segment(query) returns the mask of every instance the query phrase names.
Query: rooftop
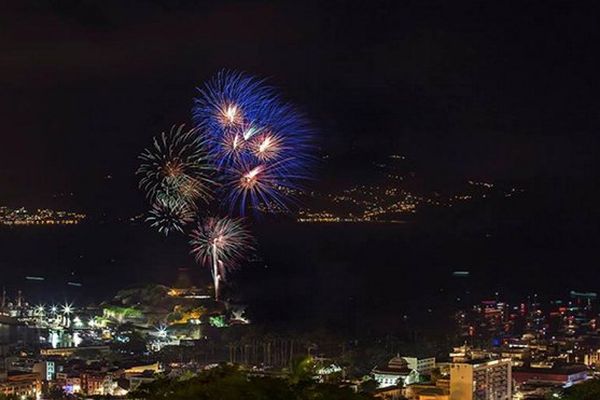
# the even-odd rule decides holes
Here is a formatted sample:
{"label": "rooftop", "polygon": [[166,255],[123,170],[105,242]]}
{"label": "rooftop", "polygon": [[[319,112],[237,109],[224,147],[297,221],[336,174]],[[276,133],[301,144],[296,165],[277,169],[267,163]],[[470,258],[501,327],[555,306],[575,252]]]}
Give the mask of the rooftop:
{"label": "rooftop", "polygon": [[588,371],[589,369],[586,365],[580,364],[571,364],[569,365],[564,365],[554,366],[550,368],[539,368],[527,366],[521,367],[513,367],[513,372],[533,373],[542,374],[553,374],[570,375]]}

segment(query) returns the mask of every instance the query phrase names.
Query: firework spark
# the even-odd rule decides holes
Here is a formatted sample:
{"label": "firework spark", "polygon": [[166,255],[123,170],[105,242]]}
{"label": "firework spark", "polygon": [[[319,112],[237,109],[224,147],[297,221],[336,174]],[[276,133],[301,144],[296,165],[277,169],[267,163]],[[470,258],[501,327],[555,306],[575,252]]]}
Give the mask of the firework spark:
{"label": "firework spark", "polygon": [[227,271],[236,267],[243,259],[247,253],[253,249],[253,238],[245,226],[241,219],[221,218],[209,217],[199,222],[196,228],[191,232],[190,244],[192,248],[191,252],[200,263],[210,267],[213,279],[215,290],[215,300],[219,299],[220,282],[225,280],[225,275]]}
{"label": "firework spark", "polygon": [[212,169],[205,150],[205,145],[196,129],[185,130],[184,125],[178,127],[174,125],[168,133],[164,132],[159,136],[154,138],[153,146],[145,150],[139,157],[142,162],[136,174],[141,176],[139,186],[145,191],[148,198],[153,201],[161,195],[166,195],[172,197],[180,196],[190,203],[194,202],[199,199],[208,202],[210,198],[210,191],[211,183],[210,176]]}
{"label": "firework spark", "polygon": [[239,109],[235,104],[229,104],[227,105],[223,104],[220,110],[218,115],[220,124],[224,127],[228,127],[235,126],[241,123],[243,118]]}
{"label": "firework spark", "polygon": [[[245,210],[263,206],[263,211],[286,210],[290,203],[294,201],[291,195],[297,188],[294,183],[296,176],[282,169],[286,167],[286,159],[280,163],[259,161],[252,163],[240,163],[233,166],[226,171],[221,191],[225,193],[229,206],[229,211],[244,214]],[[302,179],[299,175],[297,178]]]}
{"label": "firework spark", "polygon": [[183,233],[185,226],[193,221],[194,217],[194,213],[187,202],[179,200],[173,197],[164,196],[158,198],[153,205],[145,221],[150,222],[150,226],[158,229],[158,231],[166,236],[172,232],[178,232]]}
{"label": "firework spark", "polygon": [[277,160],[281,154],[285,154],[285,149],[283,146],[283,140],[279,136],[272,134],[268,133],[258,137],[253,141],[252,150],[253,154],[258,160],[263,161],[270,161]]}

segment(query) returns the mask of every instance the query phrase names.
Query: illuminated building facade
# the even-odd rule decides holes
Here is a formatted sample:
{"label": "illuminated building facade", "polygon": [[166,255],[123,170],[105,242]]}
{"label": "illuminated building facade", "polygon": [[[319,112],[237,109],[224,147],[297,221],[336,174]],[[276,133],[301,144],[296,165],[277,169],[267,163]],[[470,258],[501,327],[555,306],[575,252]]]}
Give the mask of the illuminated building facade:
{"label": "illuminated building facade", "polygon": [[512,374],[511,361],[507,359],[499,360],[474,360],[466,362],[460,362],[451,364],[450,369],[450,400],[511,400],[512,396]]}
{"label": "illuminated building facade", "polygon": [[430,357],[408,356],[401,357],[407,362],[408,366],[411,370],[416,370],[420,374],[429,374],[436,366],[436,362],[435,357]]}
{"label": "illuminated building facade", "polygon": [[516,383],[518,384],[527,383],[538,383],[558,384],[567,387],[579,382],[587,379],[589,370],[585,365],[577,364],[566,364],[568,365],[558,366],[551,365],[542,367],[538,366],[533,366],[517,368],[512,372]]}
{"label": "illuminated building facade", "polygon": [[394,357],[389,362],[387,366],[374,368],[372,372],[373,378],[377,381],[380,388],[391,386],[401,386],[417,382],[419,375],[417,371],[410,368],[406,360],[401,357]]}

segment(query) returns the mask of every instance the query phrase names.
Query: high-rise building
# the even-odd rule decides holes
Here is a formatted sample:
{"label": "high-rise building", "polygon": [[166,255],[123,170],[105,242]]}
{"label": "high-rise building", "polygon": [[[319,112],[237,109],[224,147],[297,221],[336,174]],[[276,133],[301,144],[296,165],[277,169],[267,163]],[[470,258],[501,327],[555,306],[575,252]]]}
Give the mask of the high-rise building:
{"label": "high-rise building", "polygon": [[450,367],[450,400],[511,400],[512,396],[512,378],[511,363],[510,359],[501,359],[499,360],[473,360],[452,363]]}

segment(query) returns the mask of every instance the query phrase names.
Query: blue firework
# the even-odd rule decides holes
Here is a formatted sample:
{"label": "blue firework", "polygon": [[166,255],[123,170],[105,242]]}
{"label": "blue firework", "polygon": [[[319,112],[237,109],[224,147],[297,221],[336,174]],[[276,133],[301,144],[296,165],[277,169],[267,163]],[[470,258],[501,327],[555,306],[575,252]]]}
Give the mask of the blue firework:
{"label": "blue firework", "polygon": [[312,158],[312,132],[305,118],[291,105],[283,101],[272,88],[260,80],[238,72],[221,71],[199,91],[199,97],[194,100],[193,118],[196,128],[203,135],[208,147],[209,157],[221,177],[222,190],[231,210],[239,210],[242,215],[249,209],[286,208],[290,201],[290,189],[296,189],[307,178]]}

